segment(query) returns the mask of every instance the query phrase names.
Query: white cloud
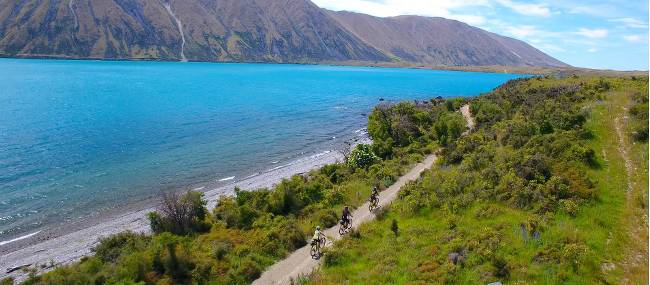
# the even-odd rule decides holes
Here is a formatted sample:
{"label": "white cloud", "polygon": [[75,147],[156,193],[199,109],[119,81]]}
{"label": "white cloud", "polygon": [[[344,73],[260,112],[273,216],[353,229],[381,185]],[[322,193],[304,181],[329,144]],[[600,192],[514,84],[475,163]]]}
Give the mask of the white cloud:
{"label": "white cloud", "polygon": [[638,43],[643,41],[642,37],[639,35],[626,35],[622,37],[629,42]]}
{"label": "white cloud", "polygon": [[540,32],[535,26],[525,25],[521,26],[510,26],[505,28],[506,33],[518,38],[526,38],[526,37],[538,35]]}
{"label": "white cloud", "polygon": [[551,10],[546,6],[542,4],[519,3],[508,0],[497,0],[498,3],[506,7],[511,9],[516,12],[523,15],[534,16],[538,16],[547,17],[551,15]]}
{"label": "white cloud", "polygon": [[599,17],[604,17],[608,15],[607,12],[608,10],[611,11],[611,9],[606,9],[605,6],[601,5],[594,5],[590,6],[580,6],[570,7],[568,12],[571,14],[584,14]]}
{"label": "white cloud", "polygon": [[589,38],[595,39],[596,38],[603,38],[607,36],[608,34],[608,30],[604,29],[593,29],[581,28],[576,34]]}
{"label": "white cloud", "polygon": [[538,43],[545,42],[541,39],[547,40],[552,39],[564,39],[565,37],[564,33],[539,29],[537,26],[529,25],[520,25],[520,26],[503,23],[497,23],[491,22],[502,34],[507,35],[521,39],[525,39],[530,42],[534,43]]}
{"label": "white cloud", "polygon": [[542,43],[535,46],[545,52],[562,53],[567,51],[563,48],[552,44],[546,43]]}
{"label": "white cloud", "polygon": [[607,19],[628,17],[638,9],[643,9],[642,1],[631,1],[617,0],[580,1],[552,0],[544,0],[547,1],[553,1],[554,7],[558,7],[570,14],[576,14]]}
{"label": "white cloud", "polygon": [[484,17],[475,15],[452,15],[450,16],[457,20],[468,24],[476,26],[485,24],[486,23],[486,19]]}
{"label": "white cloud", "polygon": [[616,19],[612,19],[608,21],[613,22],[615,22],[620,23],[630,28],[635,28],[648,29],[648,23],[645,22],[635,18],[620,18]]}
{"label": "white cloud", "polygon": [[589,48],[587,51],[591,53],[594,53],[598,51],[598,49],[594,48]]}
{"label": "white cloud", "polygon": [[334,10],[344,10],[364,13],[381,17],[404,15],[436,16],[460,20],[465,20],[469,23],[481,23],[485,20],[480,16],[456,14],[451,11],[467,7],[486,6],[490,6],[489,0],[439,0],[433,1],[411,0],[311,0],[317,5],[324,8]]}

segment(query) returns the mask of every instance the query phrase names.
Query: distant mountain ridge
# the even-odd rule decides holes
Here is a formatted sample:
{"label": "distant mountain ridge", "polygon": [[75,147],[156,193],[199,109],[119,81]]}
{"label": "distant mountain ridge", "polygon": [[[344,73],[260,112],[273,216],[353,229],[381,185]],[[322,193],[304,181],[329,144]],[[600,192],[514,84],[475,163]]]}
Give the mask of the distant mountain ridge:
{"label": "distant mountain ridge", "polygon": [[539,66],[567,66],[567,65],[547,55],[524,42],[485,31],[458,21],[436,17],[404,16],[381,18],[353,12],[335,12],[328,12],[347,29],[384,53],[394,56],[406,61],[437,65],[465,66],[470,65],[509,65],[518,66],[522,65]]}
{"label": "distant mountain ridge", "polygon": [[348,12],[335,12],[320,8],[308,0],[61,0],[0,0],[0,55],[23,57],[176,60],[204,61],[304,63],[334,62],[401,63],[454,66],[491,65],[563,67],[568,66],[521,41],[500,36],[456,21],[439,18],[408,16],[382,18]]}

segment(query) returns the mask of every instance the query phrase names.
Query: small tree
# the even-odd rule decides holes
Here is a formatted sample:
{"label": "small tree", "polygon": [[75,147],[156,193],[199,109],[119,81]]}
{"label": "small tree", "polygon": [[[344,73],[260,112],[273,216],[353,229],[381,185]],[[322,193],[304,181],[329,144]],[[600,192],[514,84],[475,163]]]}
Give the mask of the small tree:
{"label": "small tree", "polygon": [[179,235],[186,235],[195,232],[203,232],[209,230],[210,224],[204,221],[207,214],[206,202],[203,198],[203,193],[194,191],[188,191],[183,196],[173,192],[163,193],[161,199],[161,203],[156,212],[150,212],[148,216],[150,221],[152,231],[155,233],[169,232]]}
{"label": "small tree", "polygon": [[374,153],[370,145],[364,144],[359,144],[353,149],[347,159],[347,163],[349,167],[354,168],[366,168],[374,163],[380,159]]}
{"label": "small tree", "polygon": [[462,133],[466,128],[466,123],[464,119],[461,114],[455,113],[442,113],[438,118],[434,125],[434,130],[435,134],[438,139],[439,143],[445,146],[449,143],[456,139],[460,137]]}

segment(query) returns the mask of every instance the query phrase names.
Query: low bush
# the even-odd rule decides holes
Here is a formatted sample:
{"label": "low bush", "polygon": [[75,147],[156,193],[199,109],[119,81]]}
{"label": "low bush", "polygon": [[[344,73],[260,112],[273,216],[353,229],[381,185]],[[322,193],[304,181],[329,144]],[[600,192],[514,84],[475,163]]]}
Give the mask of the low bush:
{"label": "low bush", "polygon": [[394,219],[391,221],[391,225],[390,229],[396,237],[397,236],[399,235],[399,228],[397,220]]}
{"label": "low bush", "polygon": [[370,166],[375,163],[379,159],[374,153],[370,145],[364,144],[360,144],[355,147],[347,158],[347,163],[349,167],[354,168],[366,168]]}
{"label": "low bush", "polygon": [[206,207],[207,202],[203,198],[203,193],[192,191],[187,191],[184,195],[180,195],[174,192],[163,193],[160,206],[158,207],[157,211],[149,213],[148,217],[150,221],[152,231],[155,233],[169,232],[180,235],[185,235],[193,233],[209,231],[210,223],[206,222],[206,218],[208,211]]}
{"label": "low bush", "polygon": [[92,250],[99,259],[105,262],[115,262],[123,253],[127,253],[146,248],[150,241],[149,237],[143,234],[139,234],[128,231],[109,236],[101,239],[98,244]]}
{"label": "low bush", "polygon": [[335,266],[335,265],[339,264],[344,256],[345,253],[341,250],[337,249],[327,248],[323,250],[323,265],[327,267]]}
{"label": "low bush", "polygon": [[212,245],[212,256],[217,260],[222,260],[227,254],[231,253],[233,249],[233,245],[231,241],[227,239],[219,239],[221,240],[214,241]]}

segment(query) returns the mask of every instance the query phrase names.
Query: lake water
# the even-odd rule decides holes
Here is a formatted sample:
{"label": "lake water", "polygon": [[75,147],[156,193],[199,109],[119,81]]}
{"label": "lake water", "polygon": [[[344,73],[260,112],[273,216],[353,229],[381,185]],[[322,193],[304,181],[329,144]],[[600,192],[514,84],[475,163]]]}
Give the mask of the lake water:
{"label": "lake water", "polygon": [[406,69],[295,65],[82,61],[0,59],[0,242],[103,210],[146,199],[162,190],[177,189],[232,177],[236,180],[274,165],[336,147],[366,125],[367,115],[382,97],[387,100],[426,99],[434,97],[472,96],[488,91],[510,79],[521,77],[514,75]]}

